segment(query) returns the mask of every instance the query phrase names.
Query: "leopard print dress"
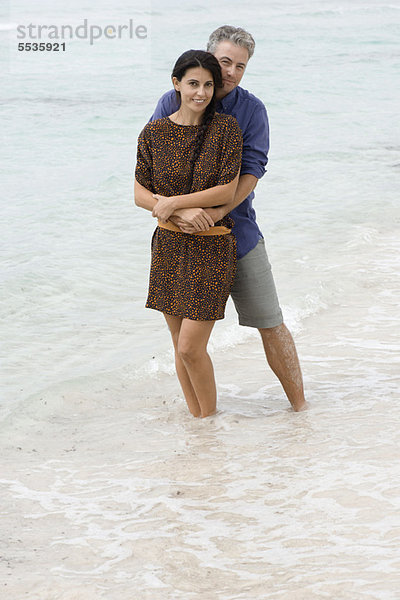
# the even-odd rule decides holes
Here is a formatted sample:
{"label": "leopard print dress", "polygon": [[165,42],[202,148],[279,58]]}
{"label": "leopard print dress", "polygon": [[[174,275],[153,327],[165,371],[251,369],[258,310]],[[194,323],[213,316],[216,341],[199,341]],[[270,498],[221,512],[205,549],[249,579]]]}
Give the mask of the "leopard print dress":
{"label": "leopard print dress", "polygon": [[[205,321],[222,319],[236,269],[236,242],[233,234],[203,236],[196,234],[187,234],[157,227],[153,235],[149,289],[146,307],[171,315],[194,320]],[[186,193],[191,174],[189,160],[199,126],[178,125],[166,117],[147,124],[139,136],[136,171],[135,175],[138,182],[152,192],[168,197]],[[216,113],[208,128],[200,154],[195,164],[190,192],[195,192],[231,182],[239,172],[241,161],[242,139],[241,131],[234,117]],[[233,220],[227,216],[216,224],[232,228]]]}

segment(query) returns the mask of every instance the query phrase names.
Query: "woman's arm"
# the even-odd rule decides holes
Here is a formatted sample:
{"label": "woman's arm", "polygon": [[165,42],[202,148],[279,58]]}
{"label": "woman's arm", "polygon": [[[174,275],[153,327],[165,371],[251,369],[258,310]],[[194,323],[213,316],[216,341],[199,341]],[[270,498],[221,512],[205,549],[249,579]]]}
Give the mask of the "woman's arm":
{"label": "woman's arm", "polygon": [[224,185],[220,185],[197,192],[177,196],[167,197],[155,194],[153,195],[157,202],[152,211],[152,215],[160,219],[161,221],[166,222],[175,210],[186,208],[195,208],[199,207],[204,208],[224,205],[229,203],[233,200],[239,178],[239,172],[234,179],[229,183]]}
{"label": "woman's arm", "polygon": [[[209,227],[214,225],[214,223],[209,215],[200,208],[195,207],[184,211],[184,216],[190,220],[193,232],[200,231],[205,231],[209,229]],[[150,211],[152,211],[157,203],[157,200],[152,193],[135,179],[134,186],[134,197],[136,205]],[[181,210],[177,209],[177,214],[181,215]]]}
{"label": "woman's arm", "polygon": [[157,201],[154,197],[153,193],[146,188],[138,182],[135,177],[134,186],[134,199],[136,205],[147,210],[152,211],[157,203]]}

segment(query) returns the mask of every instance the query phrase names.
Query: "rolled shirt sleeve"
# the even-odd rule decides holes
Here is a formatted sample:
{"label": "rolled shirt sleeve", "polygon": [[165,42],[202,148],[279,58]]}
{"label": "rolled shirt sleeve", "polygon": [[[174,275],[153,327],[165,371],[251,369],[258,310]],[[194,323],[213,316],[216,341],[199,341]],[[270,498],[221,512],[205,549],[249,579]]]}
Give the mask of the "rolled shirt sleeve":
{"label": "rolled shirt sleeve", "polygon": [[261,102],[256,105],[254,110],[250,116],[247,127],[243,130],[243,149],[241,171],[241,175],[246,174],[252,174],[259,180],[265,173],[268,160],[269,142],[269,126],[267,112]]}

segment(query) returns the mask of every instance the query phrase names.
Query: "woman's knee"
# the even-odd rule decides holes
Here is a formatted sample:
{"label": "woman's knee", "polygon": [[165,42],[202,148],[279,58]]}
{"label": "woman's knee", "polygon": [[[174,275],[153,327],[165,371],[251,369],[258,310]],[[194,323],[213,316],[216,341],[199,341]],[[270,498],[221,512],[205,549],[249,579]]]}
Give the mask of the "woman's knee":
{"label": "woman's knee", "polygon": [[201,358],[204,353],[202,349],[191,340],[185,340],[179,339],[177,347],[177,352],[180,358],[184,363],[188,364],[192,364],[196,362]]}

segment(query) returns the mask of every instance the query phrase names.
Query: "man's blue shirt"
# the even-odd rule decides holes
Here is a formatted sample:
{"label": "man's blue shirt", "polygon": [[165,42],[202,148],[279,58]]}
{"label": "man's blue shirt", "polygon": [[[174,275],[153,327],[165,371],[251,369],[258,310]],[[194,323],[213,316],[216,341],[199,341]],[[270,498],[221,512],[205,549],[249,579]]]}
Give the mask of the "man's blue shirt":
{"label": "man's blue shirt", "polygon": [[[258,180],[264,175],[266,165],[268,161],[269,139],[269,128],[267,112],[263,103],[251,93],[241,87],[237,87],[217,103],[216,110],[221,113],[229,114],[235,117],[242,131],[243,137],[243,146],[241,170],[241,174],[253,174]],[[253,191],[241,204],[231,211],[235,224],[233,229],[237,242],[237,254],[240,259],[256,246],[262,234],[256,222],[256,214],[252,204],[254,193]],[[176,96],[175,90],[172,89],[164,94],[160,99],[150,120],[153,121],[170,115],[178,110],[180,103]]]}

